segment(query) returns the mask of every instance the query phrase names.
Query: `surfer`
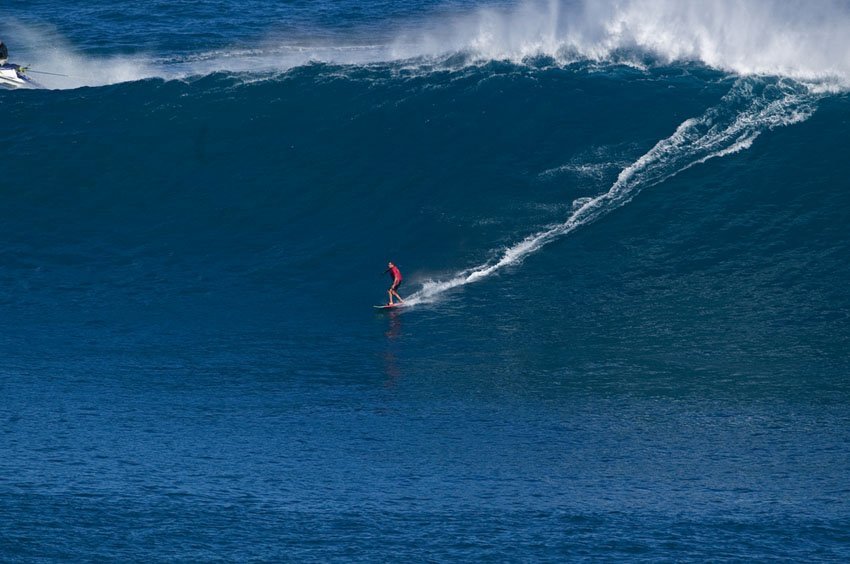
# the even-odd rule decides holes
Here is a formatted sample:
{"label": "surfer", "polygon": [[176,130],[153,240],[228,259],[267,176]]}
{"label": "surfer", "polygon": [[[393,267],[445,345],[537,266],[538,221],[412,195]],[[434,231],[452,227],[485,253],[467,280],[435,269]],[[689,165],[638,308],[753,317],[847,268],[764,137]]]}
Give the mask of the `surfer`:
{"label": "surfer", "polygon": [[389,298],[388,305],[394,305],[393,297],[397,298],[400,302],[404,303],[404,301],[397,292],[397,290],[401,284],[402,280],[402,275],[399,269],[391,262],[388,263],[388,268],[384,273],[390,273],[393,280],[391,286],[388,290],[388,294]]}

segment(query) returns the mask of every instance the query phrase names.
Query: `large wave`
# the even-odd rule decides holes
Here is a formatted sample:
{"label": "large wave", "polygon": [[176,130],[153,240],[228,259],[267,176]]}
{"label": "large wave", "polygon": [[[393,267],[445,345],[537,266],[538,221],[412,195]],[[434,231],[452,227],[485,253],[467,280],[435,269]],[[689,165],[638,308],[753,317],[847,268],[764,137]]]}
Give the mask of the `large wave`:
{"label": "large wave", "polygon": [[[626,167],[604,193],[574,202],[573,210],[559,223],[526,236],[514,244],[493,252],[493,259],[435,281],[429,281],[408,300],[413,304],[432,301],[448,290],[483,279],[523,260],[546,245],[626,204],[641,191],[705,161],[747,149],[762,132],[801,121],[812,114],[822,91],[850,87],[850,6],[833,0],[810,3],[772,0],[691,2],[672,0],[647,0],[545,1],[533,0],[505,7],[476,9],[466,13],[446,12],[388,30],[383,36],[365,37],[354,32],[348,43],[302,40],[296,44],[271,36],[255,49],[226,49],[144,59],[140,57],[94,60],[58,43],[42,57],[56,56],[54,63],[92,72],[50,86],[75,86],[158,76],[168,79],[226,71],[271,74],[316,61],[343,65],[398,64],[441,68],[505,59],[519,64],[544,58],[559,66],[581,61],[642,65],[691,61],[741,76],[719,104],[680,124],[674,132]],[[45,68],[52,59],[44,58]]]}

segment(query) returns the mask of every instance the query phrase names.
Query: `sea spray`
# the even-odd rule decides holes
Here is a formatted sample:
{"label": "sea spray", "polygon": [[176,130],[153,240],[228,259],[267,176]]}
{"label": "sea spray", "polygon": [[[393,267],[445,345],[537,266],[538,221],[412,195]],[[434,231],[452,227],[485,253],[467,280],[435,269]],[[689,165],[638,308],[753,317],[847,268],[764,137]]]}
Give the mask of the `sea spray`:
{"label": "sea spray", "polygon": [[0,24],[0,34],[16,37],[15,50],[34,67],[70,75],[66,79],[50,78],[43,81],[49,88],[72,88],[154,78],[173,80],[224,72],[270,75],[317,62],[354,67],[375,64],[398,64],[404,68],[437,69],[495,61],[509,61],[520,64],[544,58],[562,66],[583,61],[624,64],[639,68],[689,62],[736,74],[780,76],[816,83],[825,90],[845,90],[850,84],[850,7],[839,0],[811,2],[770,0],[694,2],[671,0],[529,0],[500,7],[459,8],[399,18],[377,33],[373,28],[353,26],[343,38],[318,28],[311,34],[295,36],[275,31],[272,24],[264,36],[194,52],[150,53],[142,45],[129,54],[104,56],[84,51],[50,25],[25,23],[11,16]]}
{"label": "sea spray", "polygon": [[641,67],[657,63],[695,62],[713,68],[742,75],[773,75],[829,84],[836,89],[850,87],[850,6],[837,0],[810,2],[775,0],[684,2],[673,0],[601,0],[572,2],[555,0],[530,0],[502,8],[484,8],[448,19],[438,18],[402,33],[396,40],[394,53],[397,58],[436,56],[460,52],[467,53],[472,60],[507,60],[518,63],[543,56],[563,65],[580,61],[617,62]]}

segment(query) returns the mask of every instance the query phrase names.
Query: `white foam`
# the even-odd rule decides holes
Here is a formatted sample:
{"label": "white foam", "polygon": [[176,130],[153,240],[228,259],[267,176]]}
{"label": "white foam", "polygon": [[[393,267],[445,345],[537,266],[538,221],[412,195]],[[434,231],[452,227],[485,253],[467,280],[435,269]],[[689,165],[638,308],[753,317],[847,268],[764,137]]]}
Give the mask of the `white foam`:
{"label": "white foam", "polygon": [[577,60],[630,62],[640,68],[643,56],[650,56],[666,63],[692,61],[736,74],[780,76],[850,88],[850,4],[845,0],[588,0],[579,1],[529,0],[507,9],[487,8],[447,21],[438,21],[398,36],[393,53],[399,58],[466,52],[477,59],[522,61],[543,55],[567,64]]}
{"label": "white foam", "polygon": [[607,191],[595,197],[576,200],[573,210],[564,222],[528,236],[514,245],[502,250],[498,259],[467,269],[446,280],[425,282],[422,288],[407,298],[408,305],[433,302],[446,291],[487,278],[503,268],[517,264],[547,244],[571,232],[628,203],[642,190],[665,181],[683,171],[712,159],[732,154],[748,148],[763,131],[803,121],[814,112],[816,98],[796,85],[779,82],[771,85],[757,84],[759,91],[754,93],[753,80],[740,79],[719,105],[706,111],[702,116],[684,121],[672,135],[660,141],[647,152],[620,172],[617,179]]}
{"label": "white foam", "polygon": [[68,74],[69,78],[43,77],[45,85],[58,88],[105,84],[154,77],[172,79],[221,72],[277,73],[312,62],[351,65],[390,63],[430,69],[435,64],[475,64],[492,60],[507,60],[519,63],[544,56],[562,65],[578,61],[625,64],[646,69],[647,58],[663,63],[695,61],[717,69],[743,75],[784,76],[811,83],[818,91],[833,92],[850,88],[850,1],[836,0],[526,0],[504,8],[481,8],[465,13],[441,13],[430,18],[405,22],[380,33],[352,31],[344,40],[326,37],[293,41],[272,36],[250,49],[225,46],[215,51],[158,60],[149,55],[99,57],[80,54],[48,26],[28,27],[13,21],[3,21],[3,32],[15,38],[14,51],[26,53],[31,68]]}

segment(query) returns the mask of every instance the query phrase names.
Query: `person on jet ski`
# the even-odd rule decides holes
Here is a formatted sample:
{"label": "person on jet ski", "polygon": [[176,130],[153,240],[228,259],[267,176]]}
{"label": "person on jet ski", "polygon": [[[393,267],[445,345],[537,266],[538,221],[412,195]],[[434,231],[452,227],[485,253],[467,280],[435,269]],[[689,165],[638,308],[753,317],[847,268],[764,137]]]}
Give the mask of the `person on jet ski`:
{"label": "person on jet ski", "polygon": [[0,68],[13,69],[17,72],[19,76],[23,74],[27,69],[16,64],[8,63],[8,50],[5,44],[0,39]]}

